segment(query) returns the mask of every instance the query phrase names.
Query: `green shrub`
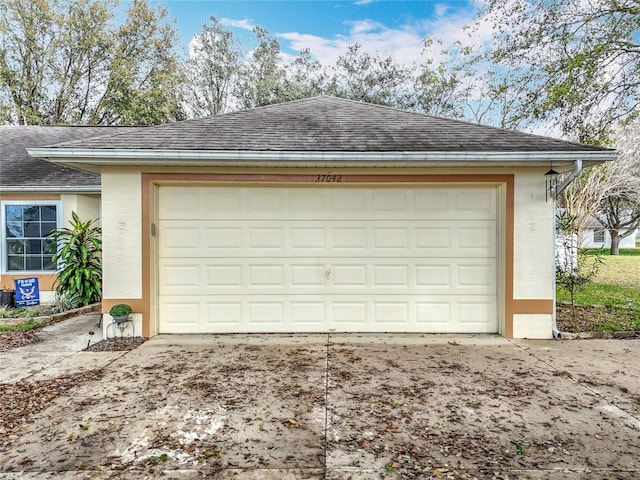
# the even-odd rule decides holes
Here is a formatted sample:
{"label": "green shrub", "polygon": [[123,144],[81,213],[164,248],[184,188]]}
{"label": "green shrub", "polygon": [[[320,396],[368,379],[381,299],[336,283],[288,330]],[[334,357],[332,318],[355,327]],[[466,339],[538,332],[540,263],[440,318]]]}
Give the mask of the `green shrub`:
{"label": "green shrub", "polygon": [[53,231],[49,237],[54,241],[48,247],[49,251],[54,252],[53,261],[60,265],[55,283],[56,292],[61,295],[65,294],[71,297],[76,297],[82,307],[101,300],[102,270],[100,261],[101,253],[101,228],[93,226],[95,219],[83,223],[76,213],[72,212],[71,228],[63,228]]}
{"label": "green shrub", "polygon": [[60,313],[68,311],[76,308],[81,305],[80,299],[75,295],[65,292],[61,293],[57,292],[52,307],[52,313]]}
{"label": "green shrub", "polygon": [[132,312],[132,310],[130,306],[126,304],[117,304],[113,306],[112,306],[109,312],[109,314],[113,317],[121,317],[130,315]]}

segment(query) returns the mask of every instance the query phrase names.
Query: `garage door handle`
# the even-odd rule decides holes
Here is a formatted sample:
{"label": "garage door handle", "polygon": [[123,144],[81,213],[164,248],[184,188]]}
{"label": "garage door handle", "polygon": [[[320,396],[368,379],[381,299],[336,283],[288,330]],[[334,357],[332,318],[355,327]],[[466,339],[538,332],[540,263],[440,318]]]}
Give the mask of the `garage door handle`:
{"label": "garage door handle", "polygon": [[325,271],[325,276],[327,280],[330,278],[331,274],[331,270],[328,266]]}

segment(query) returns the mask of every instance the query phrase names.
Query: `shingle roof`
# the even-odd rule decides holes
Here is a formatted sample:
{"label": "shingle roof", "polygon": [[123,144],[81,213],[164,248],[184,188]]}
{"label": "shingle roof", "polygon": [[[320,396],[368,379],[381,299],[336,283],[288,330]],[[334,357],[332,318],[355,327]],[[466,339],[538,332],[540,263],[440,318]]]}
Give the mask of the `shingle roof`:
{"label": "shingle roof", "polygon": [[606,149],[539,136],[404,111],[388,107],[358,102],[333,97],[322,96],[209,117],[144,128],[144,131],[133,131],[105,137],[89,138],[56,146],[92,150],[216,151],[291,152],[581,152],[607,151]]}
{"label": "shingle roof", "polygon": [[26,148],[50,146],[57,143],[106,135],[119,131],[123,132],[136,130],[140,127],[73,126],[0,126],[0,190],[14,188],[31,189],[35,190],[46,188],[50,190],[55,188],[92,187],[100,188],[100,176],[80,171],[31,157],[27,152]]}

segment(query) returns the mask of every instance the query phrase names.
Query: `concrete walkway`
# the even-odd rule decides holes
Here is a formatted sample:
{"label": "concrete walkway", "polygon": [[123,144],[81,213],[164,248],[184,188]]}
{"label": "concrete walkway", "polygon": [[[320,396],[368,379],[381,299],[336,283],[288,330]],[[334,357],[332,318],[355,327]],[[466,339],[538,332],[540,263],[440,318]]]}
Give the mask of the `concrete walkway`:
{"label": "concrete walkway", "polygon": [[[37,380],[51,378],[69,373],[99,368],[122,356],[125,352],[82,352],[87,348],[90,338],[92,344],[102,340],[102,329],[97,327],[100,314],[86,314],[67,319],[43,328],[39,334],[40,342],[0,352],[0,383],[13,383],[22,380]],[[92,337],[87,334],[93,332]]]}

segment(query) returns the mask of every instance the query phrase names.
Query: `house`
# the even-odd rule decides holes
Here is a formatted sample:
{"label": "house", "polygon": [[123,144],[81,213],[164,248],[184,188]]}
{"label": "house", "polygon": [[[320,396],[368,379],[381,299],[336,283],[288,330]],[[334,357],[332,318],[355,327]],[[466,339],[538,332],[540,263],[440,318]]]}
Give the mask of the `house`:
{"label": "house", "polygon": [[[584,231],[581,235],[581,248],[595,249],[604,248],[608,249],[611,248],[611,237],[609,231],[600,224],[597,219],[593,217],[589,217]],[[620,240],[619,248],[628,249],[636,248],[636,244],[637,228],[633,233]]]}
{"label": "house", "polygon": [[83,220],[100,218],[100,178],[98,174],[86,172],[34,158],[27,153],[26,147],[38,147],[117,132],[130,131],[135,128],[72,126],[0,126],[0,289],[14,289],[14,279],[24,277],[38,277],[42,301],[52,301],[56,266],[51,263],[51,254],[45,250],[47,242],[46,238],[51,230],[67,225],[73,211],[77,212]]}
{"label": "house", "polygon": [[614,159],[615,151],[331,97],[317,97],[216,116],[150,127],[142,131],[76,141],[52,147],[29,149],[30,154],[57,164],[102,174],[104,313],[114,304],[125,302],[134,307],[136,331],[151,336],[161,333],[297,332],[399,332],[498,333],[508,337],[551,338],[554,324],[554,201],[547,201],[546,173],[551,168],[563,172]]}

